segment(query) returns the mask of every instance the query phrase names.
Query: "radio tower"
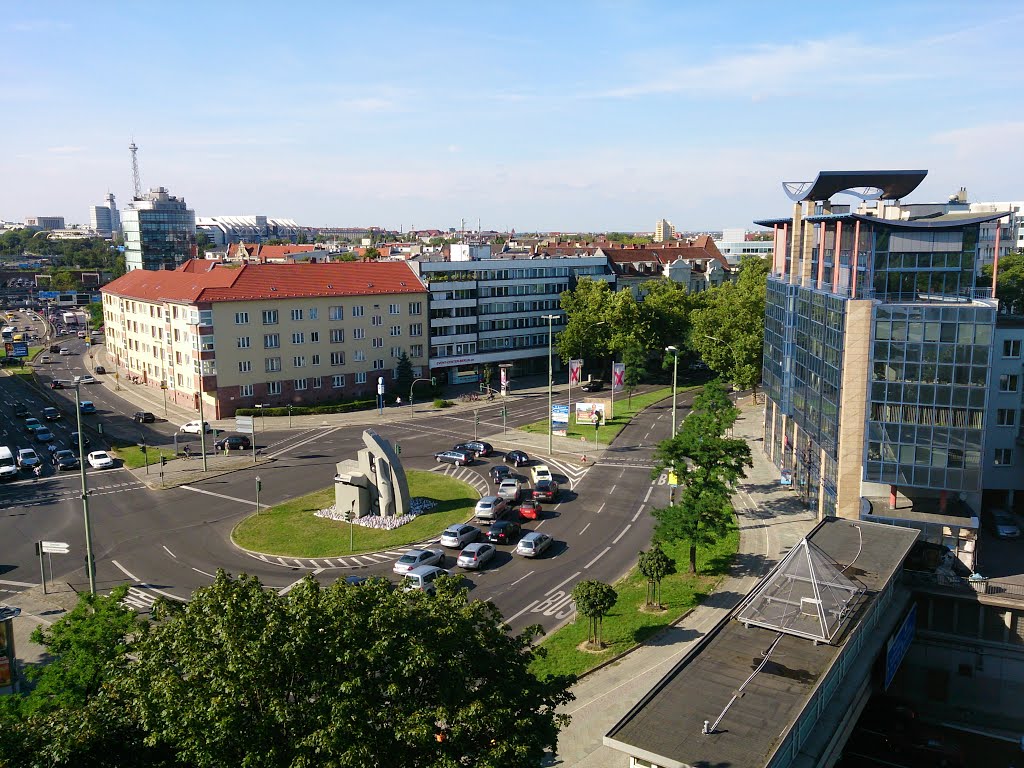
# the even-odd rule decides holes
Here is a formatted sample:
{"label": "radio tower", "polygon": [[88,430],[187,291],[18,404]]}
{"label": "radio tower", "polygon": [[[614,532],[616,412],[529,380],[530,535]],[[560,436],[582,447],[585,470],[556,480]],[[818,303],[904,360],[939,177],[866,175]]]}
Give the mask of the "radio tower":
{"label": "radio tower", "polygon": [[129,146],[131,154],[132,160],[133,181],[134,187],[134,199],[141,200],[142,196],[142,188],[137,157],[138,148],[133,139]]}

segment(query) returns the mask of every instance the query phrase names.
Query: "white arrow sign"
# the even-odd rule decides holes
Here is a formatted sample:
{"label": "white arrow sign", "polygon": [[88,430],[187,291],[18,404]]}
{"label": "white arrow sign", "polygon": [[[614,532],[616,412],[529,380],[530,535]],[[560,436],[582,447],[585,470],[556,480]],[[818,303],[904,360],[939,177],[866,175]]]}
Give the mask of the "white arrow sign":
{"label": "white arrow sign", "polygon": [[59,554],[65,554],[69,553],[69,544],[65,542],[43,541],[40,543],[42,553]]}

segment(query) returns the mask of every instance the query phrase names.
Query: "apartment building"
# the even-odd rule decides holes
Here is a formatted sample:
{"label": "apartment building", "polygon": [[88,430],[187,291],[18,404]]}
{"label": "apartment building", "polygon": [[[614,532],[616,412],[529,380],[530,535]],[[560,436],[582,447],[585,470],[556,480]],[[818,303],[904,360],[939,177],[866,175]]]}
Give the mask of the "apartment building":
{"label": "apartment building", "polygon": [[1024,316],[1001,315],[997,316],[993,341],[992,382],[989,398],[983,476],[983,507],[1012,509],[1024,515]]}
{"label": "apartment building", "polygon": [[394,262],[227,265],[194,259],[176,270],[130,272],[102,288],[108,355],[115,360],[118,376],[141,385],[164,389],[169,401],[198,410],[200,396],[207,418],[228,418],[240,407],[316,404],[375,394],[378,377],[390,387],[400,355],[407,353],[418,376],[427,361],[427,291],[406,263]]}
{"label": "apartment building", "polygon": [[1004,212],[940,212],[924,207],[922,216],[883,217],[831,202],[841,192],[876,202],[875,212],[915,191],[927,171],[820,172],[814,181],[783,185],[794,204],[792,216],[756,222],[773,229],[775,247],[768,281],[763,379],[767,395],[764,449],[779,468],[782,482],[793,482],[819,514],[894,523],[919,528],[926,539],[945,544],[972,566],[986,463],[996,455],[987,447],[990,402],[996,382],[993,372],[997,306],[993,288],[975,287],[981,228],[1008,215]]}
{"label": "apartment building", "polygon": [[184,199],[170,194],[165,187],[155,187],[129,203],[122,215],[122,230],[124,235],[126,267],[130,271],[141,269],[148,270],[175,270],[196,255],[196,231],[194,211],[188,208]]}

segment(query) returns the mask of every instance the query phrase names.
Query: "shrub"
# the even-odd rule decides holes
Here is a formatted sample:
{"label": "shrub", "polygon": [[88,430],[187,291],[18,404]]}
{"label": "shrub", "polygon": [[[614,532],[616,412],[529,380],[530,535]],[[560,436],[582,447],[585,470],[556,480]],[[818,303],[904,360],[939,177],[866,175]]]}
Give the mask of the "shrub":
{"label": "shrub", "polygon": [[[292,406],[290,415],[315,415],[341,413],[370,410],[376,407],[376,400],[356,400],[348,402],[314,406]],[[259,408],[240,408],[236,410],[235,415],[242,416],[269,416],[273,417],[286,416],[290,413],[287,407]]]}
{"label": "shrub", "polygon": [[433,402],[434,407],[441,409],[451,407],[454,405],[453,401],[448,400],[441,398],[436,398]]}

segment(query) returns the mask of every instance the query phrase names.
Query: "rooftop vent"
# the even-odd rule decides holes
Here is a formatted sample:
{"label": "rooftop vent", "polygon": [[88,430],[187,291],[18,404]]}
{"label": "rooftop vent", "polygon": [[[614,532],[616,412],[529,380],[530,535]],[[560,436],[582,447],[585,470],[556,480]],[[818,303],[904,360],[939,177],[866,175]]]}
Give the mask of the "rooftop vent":
{"label": "rooftop vent", "polygon": [[270,291],[275,292],[278,290],[277,287],[271,287]]}
{"label": "rooftop vent", "polygon": [[327,286],[329,289],[333,289],[333,285],[332,284],[328,284]]}

